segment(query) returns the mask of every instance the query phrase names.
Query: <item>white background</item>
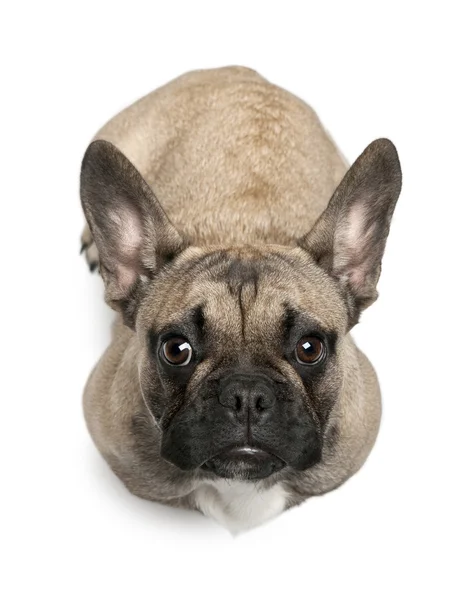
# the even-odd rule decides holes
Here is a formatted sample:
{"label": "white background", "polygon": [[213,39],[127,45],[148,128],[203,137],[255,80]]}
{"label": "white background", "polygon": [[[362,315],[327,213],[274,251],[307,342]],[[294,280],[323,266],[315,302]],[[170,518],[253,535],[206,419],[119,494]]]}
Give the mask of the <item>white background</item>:
{"label": "white background", "polygon": [[[464,598],[464,429],[465,425],[463,284],[464,238],[464,34],[459,2],[251,2],[231,2],[90,2],[83,1],[3,3],[0,16],[1,286],[2,347],[1,370],[1,558],[0,594],[3,599],[190,598]],[[82,218],[78,195],[79,162],[92,135],[108,118],[147,92],[186,71],[230,64],[247,65],[310,102],[351,162],[375,137],[388,136],[397,145],[404,171],[404,185],[387,247],[378,303],[368,310],[354,335],[378,369],[384,396],[384,417],[378,442],[364,469],[339,490],[306,503],[258,529],[235,538],[205,517],[159,506],[131,497],[93,449],[81,415],[81,392],[87,376],[108,342],[111,313],[103,304],[101,280],[90,276],[78,252]]]}

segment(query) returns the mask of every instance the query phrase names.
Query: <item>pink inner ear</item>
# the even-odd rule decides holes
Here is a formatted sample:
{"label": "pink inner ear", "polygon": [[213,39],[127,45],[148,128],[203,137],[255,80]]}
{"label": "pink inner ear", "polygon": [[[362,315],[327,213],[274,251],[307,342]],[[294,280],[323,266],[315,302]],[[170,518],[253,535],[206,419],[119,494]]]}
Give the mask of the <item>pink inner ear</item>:
{"label": "pink inner ear", "polygon": [[365,210],[363,204],[355,204],[350,210],[347,218],[347,222],[343,230],[344,240],[344,244],[348,250],[356,251],[359,244],[363,244],[362,238],[365,236],[364,228],[365,218]]}
{"label": "pink inner ear", "polygon": [[364,285],[367,272],[367,270],[362,263],[359,267],[350,271],[348,275],[348,279],[351,289],[355,291],[361,291]]}
{"label": "pink inner ear", "polygon": [[117,265],[117,277],[118,285],[123,289],[127,289],[131,287],[135,282],[137,278],[137,273],[135,270],[125,267],[121,265]]}
{"label": "pink inner ear", "polygon": [[109,212],[108,219],[112,222],[114,231],[117,232],[115,241],[114,239],[116,268],[118,283],[122,288],[127,288],[133,285],[136,280],[139,273],[140,259],[140,251],[142,244],[142,226],[139,215],[127,205],[118,206],[118,210],[113,210]]}
{"label": "pink inner ear", "polygon": [[337,225],[334,249],[334,268],[336,273],[351,286],[353,290],[362,289],[370,269],[371,263],[369,255],[370,242],[375,231],[375,224],[366,230],[366,210],[363,204],[359,202],[350,208],[349,212],[345,219]]}

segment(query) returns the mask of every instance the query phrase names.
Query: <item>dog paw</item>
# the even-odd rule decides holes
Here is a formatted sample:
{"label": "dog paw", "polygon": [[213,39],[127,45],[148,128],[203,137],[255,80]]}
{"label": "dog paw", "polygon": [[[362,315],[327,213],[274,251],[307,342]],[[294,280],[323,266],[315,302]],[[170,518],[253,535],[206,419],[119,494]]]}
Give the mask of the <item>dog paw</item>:
{"label": "dog paw", "polygon": [[81,254],[84,254],[85,259],[91,272],[97,271],[99,264],[99,258],[98,251],[93,239],[92,234],[87,223],[81,236]]}

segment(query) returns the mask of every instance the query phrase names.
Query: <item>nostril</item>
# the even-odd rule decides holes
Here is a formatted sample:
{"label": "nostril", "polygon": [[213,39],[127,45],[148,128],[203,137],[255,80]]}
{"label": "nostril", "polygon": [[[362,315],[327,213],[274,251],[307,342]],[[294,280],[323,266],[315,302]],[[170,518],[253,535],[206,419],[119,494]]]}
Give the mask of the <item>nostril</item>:
{"label": "nostril", "polygon": [[266,403],[265,399],[261,396],[259,396],[256,400],[256,409],[260,412],[266,409]]}
{"label": "nostril", "polygon": [[255,405],[258,412],[261,412],[271,407],[273,403],[272,399],[271,398],[266,396],[261,395],[256,398],[256,400]]}
{"label": "nostril", "polygon": [[270,410],[273,406],[276,400],[274,390],[269,386],[264,383],[258,378],[248,378],[244,377],[243,379],[238,378],[231,381],[227,380],[220,390],[218,397],[219,403],[226,408],[239,419],[243,419],[247,417],[252,418],[253,413],[258,414]]}
{"label": "nostril", "polygon": [[230,391],[226,393],[220,394],[219,399],[219,403],[225,407],[228,408],[236,413],[240,413],[244,407],[244,399],[240,392]]}

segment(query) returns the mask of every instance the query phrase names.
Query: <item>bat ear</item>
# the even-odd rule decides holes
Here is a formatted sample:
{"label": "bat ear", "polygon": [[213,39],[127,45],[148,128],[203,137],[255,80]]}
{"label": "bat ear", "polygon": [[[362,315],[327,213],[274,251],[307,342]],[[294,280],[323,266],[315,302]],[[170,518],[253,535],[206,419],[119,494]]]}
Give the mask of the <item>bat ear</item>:
{"label": "bat ear", "polygon": [[299,245],[310,253],[314,260],[339,282],[348,297],[351,308],[351,319],[352,325],[357,322],[360,312],[374,301],[377,296],[376,286],[381,272],[381,263],[394,209],[401,190],[402,174],[397,152],[394,145],[388,139],[378,139],[369,145],[351,167],[334,193],[327,207],[309,233],[299,240]]}
{"label": "bat ear", "polygon": [[133,327],[135,290],[148,278],[153,278],[163,265],[186,247],[184,240],[169,220],[151,189],[131,162],[113,145],[107,141],[97,140],[90,144],[83,159],[81,173],[81,198],[83,209],[99,253],[100,268],[105,284],[105,299],[112,307],[122,312],[126,322]]}

